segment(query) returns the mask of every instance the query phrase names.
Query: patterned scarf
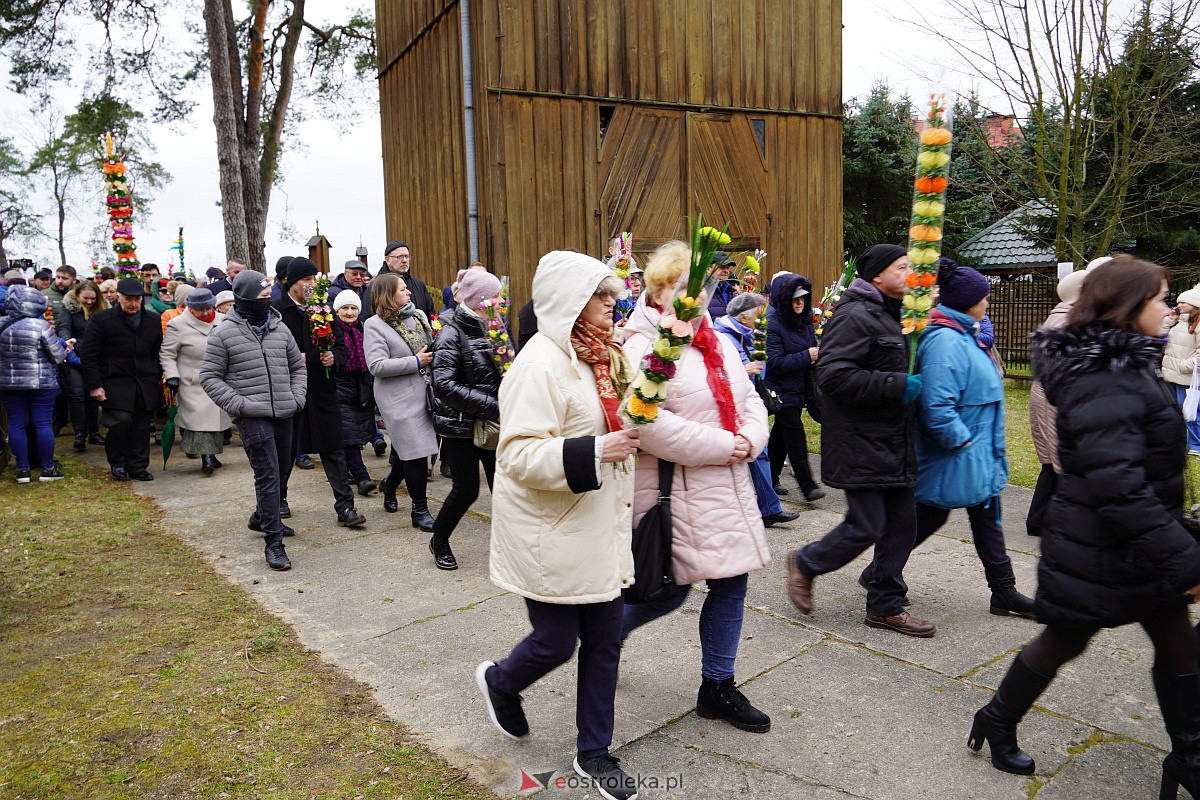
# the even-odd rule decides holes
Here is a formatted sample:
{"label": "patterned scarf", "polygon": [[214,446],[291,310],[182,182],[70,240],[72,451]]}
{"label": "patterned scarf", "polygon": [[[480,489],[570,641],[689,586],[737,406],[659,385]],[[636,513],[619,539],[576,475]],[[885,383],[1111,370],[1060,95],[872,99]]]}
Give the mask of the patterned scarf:
{"label": "patterned scarf", "polygon": [[736,435],[740,426],[736,405],[730,386],[729,378],[724,366],[724,360],[718,336],[707,318],[702,318],[702,322],[691,343],[702,355],[706,366],[707,382],[717,404],[723,428]]}
{"label": "patterned scarf", "polygon": [[570,342],[578,358],[592,367],[608,430],[612,432],[623,428],[618,412],[619,406],[631,381],[631,371],[621,348],[614,343],[611,331],[602,329],[579,318],[570,332]]}
{"label": "patterned scarf", "polygon": [[[432,329],[424,313],[415,307],[414,303],[409,303],[385,320],[404,340],[414,355],[432,343],[433,335]],[[415,324],[412,328],[404,322],[410,318]]]}
{"label": "patterned scarf", "polygon": [[365,355],[363,333],[359,323],[347,324],[343,322],[341,326],[344,342],[349,355],[345,367],[347,372],[368,372]]}

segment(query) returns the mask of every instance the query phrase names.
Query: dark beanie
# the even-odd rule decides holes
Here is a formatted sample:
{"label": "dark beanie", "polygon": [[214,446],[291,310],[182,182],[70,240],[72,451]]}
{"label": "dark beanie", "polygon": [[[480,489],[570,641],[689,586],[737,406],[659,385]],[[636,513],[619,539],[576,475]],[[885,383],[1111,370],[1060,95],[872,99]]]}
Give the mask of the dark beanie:
{"label": "dark beanie", "polygon": [[384,254],[385,256],[389,254],[393,251],[401,247],[407,247],[406,243],[397,240],[393,240],[388,242],[384,249]]}
{"label": "dark beanie", "polygon": [[301,256],[290,259],[287,269],[287,282],[289,286],[297,281],[307,277],[319,274],[319,270],[313,261],[305,257]]}
{"label": "dark beanie", "polygon": [[990,284],[982,274],[971,268],[957,265],[952,259],[942,257],[938,262],[939,303],[956,311],[964,313],[977,304],[990,293]]}
{"label": "dark beanie", "polygon": [[293,257],[291,256],[281,256],[277,261],[275,267],[275,278],[278,283],[282,284],[286,284],[288,267]]}
{"label": "dark beanie", "polygon": [[249,300],[257,299],[263,288],[270,286],[270,281],[261,273],[247,269],[240,272],[235,277],[232,284],[232,290],[236,299]]}
{"label": "dark beanie", "polygon": [[889,244],[877,244],[866,249],[859,257],[856,263],[856,271],[859,277],[868,282],[881,273],[896,260],[906,255],[907,251],[901,246]]}

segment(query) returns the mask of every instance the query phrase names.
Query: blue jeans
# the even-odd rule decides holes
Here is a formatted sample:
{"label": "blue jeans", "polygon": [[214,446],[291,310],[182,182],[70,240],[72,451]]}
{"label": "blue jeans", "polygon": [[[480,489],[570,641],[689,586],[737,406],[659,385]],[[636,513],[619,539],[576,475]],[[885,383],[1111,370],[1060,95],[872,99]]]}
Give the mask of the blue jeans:
{"label": "blue jeans", "polygon": [[782,507],[777,494],[774,490],[770,474],[770,464],[768,452],[768,448],[764,448],[756,459],[748,464],[755,491],[760,515],[765,517],[781,513]]}
{"label": "blue jeans", "polygon": [[[706,580],[708,592],[703,603],[699,624],[702,657],[701,672],[703,678],[717,682],[734,678],[734,668],[743,620],[745,596],[747,592],[748,574],[732,577]],[[622,643],[633,630],[682,606],[689,595],[690,585],[675,585],[673,594],[664,600],[653,603],[625,606],[621,637]]]}
{"label": "blue jeans", "polygon": [[30,438],[32,432],[43,471],[54,467],[54,436],[52,421],[55,397],[60,393],[58,388],[35,390],[9,390],[0,393],[8,419],[9,429],[9,440],[17,469],[30,469]]}
{"label": "blue jeans", "polygon": [[[1187,448],[1189,452],[1195,452],[1200,453],[1200,421],[1193,422],[1185,422],[1187,433]],[[1178,403],[1181,408],[1184,402],[1188,386],[1170,383]]]}

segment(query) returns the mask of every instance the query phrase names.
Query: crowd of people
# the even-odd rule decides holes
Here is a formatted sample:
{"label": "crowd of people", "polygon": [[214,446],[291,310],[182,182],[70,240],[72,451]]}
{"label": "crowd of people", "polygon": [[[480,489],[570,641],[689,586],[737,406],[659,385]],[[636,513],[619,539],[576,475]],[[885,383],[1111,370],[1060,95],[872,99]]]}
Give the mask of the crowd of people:
{"label": "crowd of people", "polygon": [[[235,431],[252,470],[255,500],[246,525],[263,536],[265,562],[273,570],[290,570],[288,485],[293,469],[319,459],[331,491],[336,525],[364,526],[355,498],[381,493],[384,513],[399,512],[398,489],[405,486],[412,526],[427,534],[435,567],[458,568],[450,537],[480,493],[480,469],[494,496],[489,572],[495,585],[524,597],[532,630],[504,659],[480,663],[474,675],[493,725],[511,739],[529,734],[520,692],[579,652],[575,769],[611,800],[636,798],[636,783],[610,753],[619,655],[627,636],[684,605],[692,585],[704,581],[696,713],[756,734],[770,731],[771,718],[743,695],[734,679],[749,575],[771,562],[765,528],[797,518],[780,504],[782,470],[789,465],[805,503],[826,496],[809,463],[803,409],[821,418],[821,481],[846,493],[846,518],[825,536],[787,554],[787,596],[802,614],[814,613],[816,580],[874,549],[858,580],[866,590],[865,625],[923,639],[936,635],[936,624],[912,613],[905,571],[911,552],[945,523],[952,509],[965,509],[996,615],[1036,619],[1046,627],[1016,658],[992,700],[976,713],[967,743],[975,750],[988,742],[996,769],[1030,775],[1035,763],[1017,745],[1016,726],[1062,665],[1079,655],[1100,628],[1139,623],[1155,645],[1154,684],[1173,746],[1163,765],[1164,792],[1180,785],[1200,793],[1200,669],[1186,604],[1200,596],[1200,548],[1184,516],[1183,467],[1188,454],[1200,455],[1200,430],[1180,413],[1200,362],[1200,286],[1168,308],[1163,268],[1126,256],[1101,259],[1059,281],[1060,304],[1034,338],[1030,424],[1042,466],[1026,525],[1043,542],[1036,599],[1019,592],[1001,525],[1000,495],[1008,477],[1003,379],[993,352],[986,276],[945,258],[938,264],[938,302],[921,337],[904,336],[899,319],[910,271],[904,247],[876,244],[857,258],[856,273],[818,339],[809,278],[781,271],[761,293],[736,284],[729,254],[717,252],[698,319],[668,320],[694,256],[683,242],[664,243],[622,280],[614,274],[615,241],[605,262],[570,250],[545,254],[507,346],[518,350],[510,370],[486,313],[501,294],[502,282],[481,263],[460,271],[436,308],[433,294],[413,273],[409,245],[392,240],[375,277],[361,261],[349,261],[330,288],[328,334],[311,306],[319,270],[307,257],[282,257],[272,278],[235,261],[195,283],[145,264],[139,276],[80,278],[69,265],[31,278],[5,274],[0,322],[0,387],[19,484],[63,478],[53,447],[57,426],[72,425],[75,450],[102,444],[113,480],[149,480],[151,434],[163,406],[174,406],[182,451],[211,476]],[[635,576],[630,532],[669,487],[673,512],[670,589],[648,603],[623,602]],[[651,424],[636,424],[622,412],[637,366],[655,346],[660,324],[691,326],[672,373],[670,391]],[[435,514],[426,486],[440,457],[453,486]],[[362,450],[386,454],[391,443],[386,478],[372,480]]]}

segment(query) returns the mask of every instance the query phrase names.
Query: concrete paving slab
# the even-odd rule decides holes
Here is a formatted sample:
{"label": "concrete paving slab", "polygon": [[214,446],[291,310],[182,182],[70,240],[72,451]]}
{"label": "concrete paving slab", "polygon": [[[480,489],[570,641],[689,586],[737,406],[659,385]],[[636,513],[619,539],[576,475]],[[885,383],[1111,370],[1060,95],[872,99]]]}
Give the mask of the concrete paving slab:
{"label": "concrete paving slab", "polygon": [[[865,594],[855,581],[870,555],[817,581],[817,612],[806,618],[789,605],[785,593],[787,551],[823,536],[844,514],[844,494],[833,490],[817,504],[783,502],[802,514],[795,522],[768,530],[774,563],[752,577],[737,670],[746,695],[774,719],[770,734],[748,734],[693,714],[700,662],[697,623],[704,592],[696,589],[683,609],[634,633],[624,650],[617,702],[615,751],[635,773],[663,779],[659,787],[644,787],[643,797],[886,798],[1124,798],[1153,796],[1165,740],[1148,675],[1152,652],[1143,634],[1132,628],[1102,632],[1088,652],[1065,669],[1020,729],[1022,744],[1039,762],[1033,779],[1003,774],[964,746],[972,713],[988,699],[1016,650],[1041,630],[1034,622],[988,614],[988,593],[964,514],[955,512],[943,530],[915,552],[906,571],[916,612],[939,624],[935,639],[917,640],[862,625]],[[486,488],[451,540],[462,568],[454,572],[437,571],[427,550],[428,536],[410,527],[405,498],[398,514],[384,514],[379,496],[356,499],[368,522],[364,529],[340,529],[333,524],[332,499],[322,471],[294,471],[290,495],[298,536],[286,542],[296,568],[276,574],[263,564],[261,539],[244,527],[253,503],[252,476],[237,445],[221,456],[226,465],[211,478],[200,477],[198,462],[176,456],[154,482],[130,486],[165,509],[167,527],[207,557],[215,569],[294,627],[304,643],[372,688],[384,709],[456,766],[505,797],[517,794],[521,770],[568,775],[574,751],[575,664],[570,662],[524,693],[533,733],[527,742],[511,742],[490,727],[472,675],[478,661],[501,658],[529,630],[522,599],[499,591],[487,580],[490,498]],[[1030,492],[1010,486],[1003,495],[1006,536],[1021,590],[1033,593],[1039,540],[1026,536],[1023,521]],[[597,796],[574,784],[544,789],[543,797]],[[438,476],[428,486],[435,514],[451,485]],[[387,471],[382,459],[365,458],[377,479]],[[92,450],[84,458],[103,469],[103,453]],[[664,785],[669,776],[683,780],[683,788]]]}

